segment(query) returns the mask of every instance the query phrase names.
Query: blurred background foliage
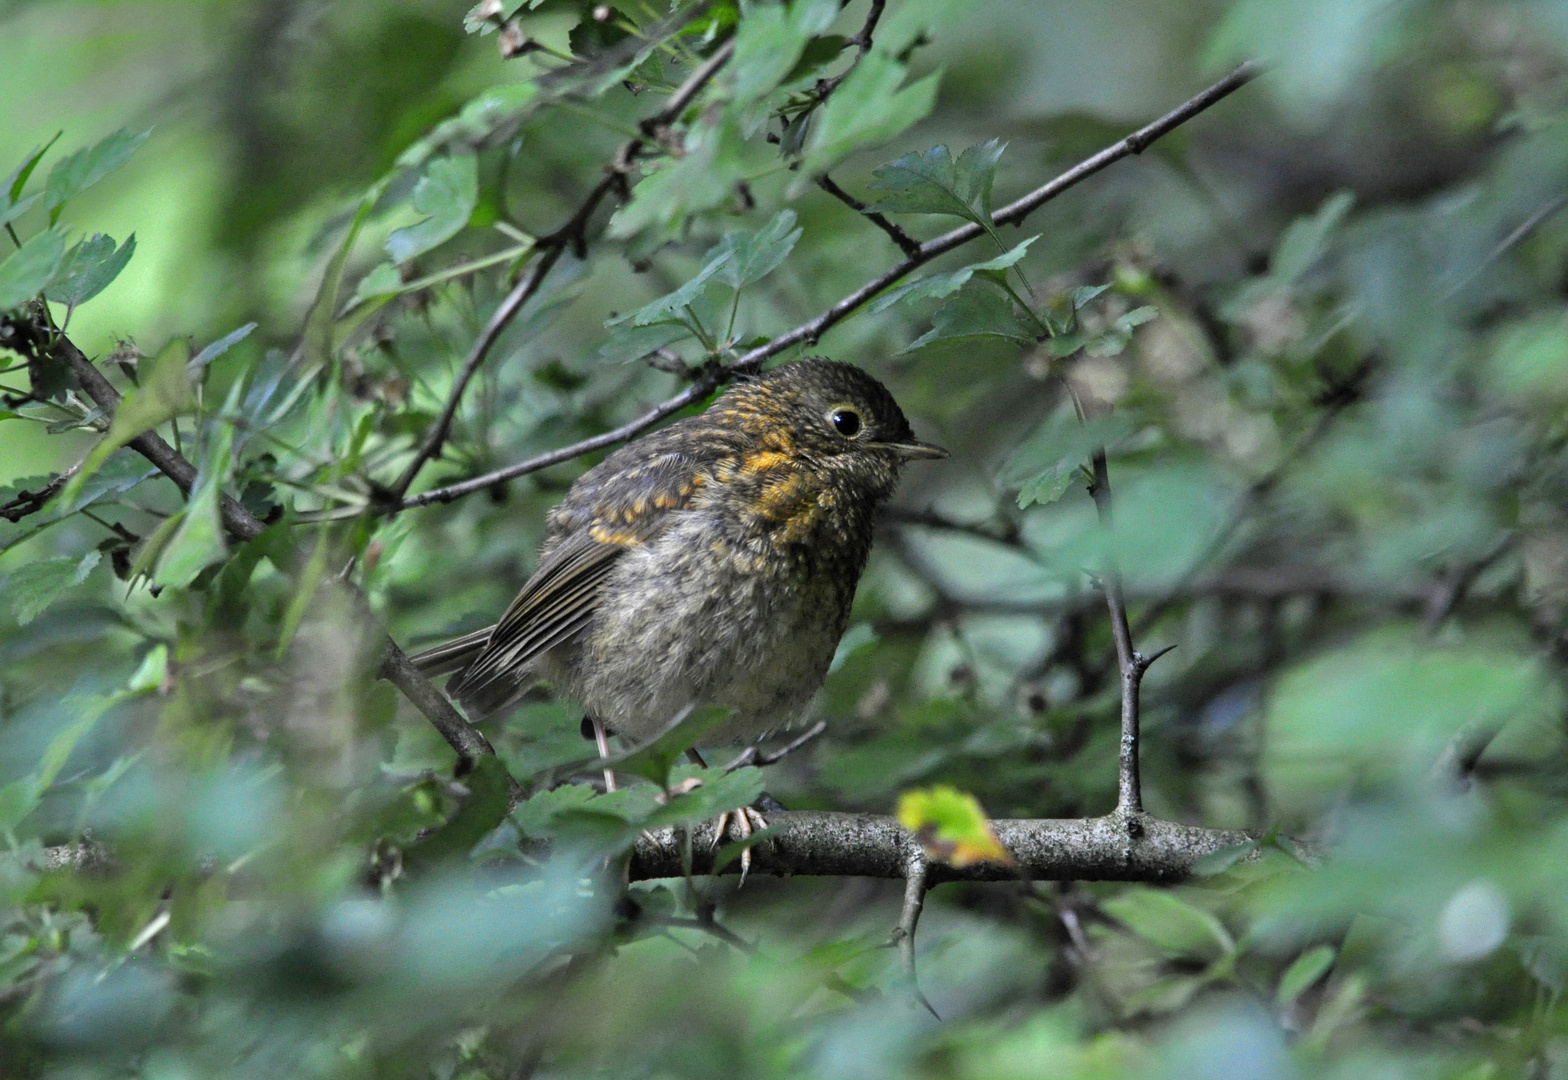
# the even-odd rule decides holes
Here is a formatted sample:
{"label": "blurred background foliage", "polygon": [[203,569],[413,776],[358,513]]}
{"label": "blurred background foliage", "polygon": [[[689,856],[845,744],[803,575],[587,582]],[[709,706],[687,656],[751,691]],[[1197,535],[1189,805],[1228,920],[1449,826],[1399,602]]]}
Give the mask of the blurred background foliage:
{"label": "blurred background foliage", "polygon": [[[0,561],[7,618],[0,625],[0,1072],[9,1077],[359,1076],[1500,1077],[1568,1077],[1568,742],[1564,738],[1568,541],[1568,7],[1554,0],[1109,0],[1093,4],[890,0],[862,73],[819,109],[812,94],[849,67],[867,3],[716,4],[621,67],[562,76],[670,23],[658,3],[507,2],[496,19],[443,0],[112,0],[41,3],[0,3],[0,163],[19,162],[63,131],[26,184],[0,193],[34,262],[0,262],[5,307],[48,284],[54,318],[120,382],[184,387],[165,431],[204,472],[191,506],[128,450],[39,510],[23,498],[90,451],[103,420],[48,371],[1,352]],[[374,642],[340,570],[410,649],[490,622],[529,573],[545,512],[591,456],[441,506],[377,513],[498,300],[665,95],[739,26],[745,47],[673,128],[619,209],[612,194],[497,346],[463,401],[449,445],[412,491],[486,472],[631,420],[684,385],[683,364],[723,358],[815,315],[899,258],[885,234],[808,181],[821,168],[866,202],[887,197],[890,161],[995,140],[994,205],[1018,196],[1253,57],[1269,72],[1188,126],[935,268],[951,272],[1038,235],[1016,264],[944,298],[936,286],[835,326],[816,350],[867,366],[953,459],[913,470],[886,518],[838,664],[814,709],[829,732],[765,774],[788,806],[890,812],[900,791],[943,782],[975,795],[993,817],[1095,816],[1115,803],[1116,675],[1105,608],[1091,576],[1107,555],[1077,468],[1086,452],[1069,387],[1112,441],[1120,559],[1141,647],[1179,646],[1145,682],[1145,800],[1162,817],[1318,841],[1328,857],[1306,868],[1272,848],[1171,890],[1106,883],[944,885],[932,894],[919,939],[922,987],[941,1021],[914,1004],[888,940],[900,886],[852,878],[618,884],[603,867],[647,822],[696,819],[752,799],[764,778],[746,769],[662,807],[647,784],[605,797],[583,783],[537,792],[501,827],[473,809],[499,790],[490,770],[453,782],[451,750],[373,671]],[[588,752],[568,705],[534,700],[486,729],[505,765],[526,784]],[[773,253],[690,291],[705,343],[646,305],[692,280],[722,242]],[[224,544],[210,498],[220,484],[278,527],[247,545]],[[58,846],[88,838],[113,850],[112,868],[61,866]],[[958,221],[889,209],[919,239]],[[1024,302],[1056,332],[1037,343]],[[88,165],[124,164],[88,187]]]}

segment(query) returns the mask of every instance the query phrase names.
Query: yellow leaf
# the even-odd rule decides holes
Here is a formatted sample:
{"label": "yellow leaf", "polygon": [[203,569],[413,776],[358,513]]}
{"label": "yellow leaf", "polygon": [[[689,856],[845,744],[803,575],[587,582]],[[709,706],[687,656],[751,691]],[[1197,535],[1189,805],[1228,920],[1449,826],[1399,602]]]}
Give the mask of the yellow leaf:
{"label": "yellow leaf", "polygon": [[946,785],[938,785],[932,788],[909,791],[900,796],[896,815],[901,824],[916,836],[929,857],[958,867],[984,861],[1011,863],[1012,859],[994,834],[981,806],[973,796]]}

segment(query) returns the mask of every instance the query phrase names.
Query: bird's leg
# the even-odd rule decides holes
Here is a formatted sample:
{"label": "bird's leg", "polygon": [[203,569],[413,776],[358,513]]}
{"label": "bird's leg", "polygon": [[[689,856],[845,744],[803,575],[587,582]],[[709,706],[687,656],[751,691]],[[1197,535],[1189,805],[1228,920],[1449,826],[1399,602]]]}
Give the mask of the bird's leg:
{"label": "bird's leg", "polygon": [[[750,838],[754,832],[767,828],[767,821],[755,807],[748,806],[739,809],[722,813],[717,820],[711,847],[716,849],[725,836],[732,817],[741,842]],[[741,851],[741,885],[745,881],[751,862],[751,849],[747,847]],[[688,748],[686,754],[692,762],[703,768],[707,768],[706,762],[695,748]],[[770,798],[764,793],[763,798]]]}
{"label": "bird's leg", "polygon": [[[607,759],[611,756],[608,741],[608,734],[605,727],[597,717],[590,716],[594,739],[601,760]],[[614,772],[611,768],[606,767],[603,771],[606,792],[615,792],[617,788]]]}

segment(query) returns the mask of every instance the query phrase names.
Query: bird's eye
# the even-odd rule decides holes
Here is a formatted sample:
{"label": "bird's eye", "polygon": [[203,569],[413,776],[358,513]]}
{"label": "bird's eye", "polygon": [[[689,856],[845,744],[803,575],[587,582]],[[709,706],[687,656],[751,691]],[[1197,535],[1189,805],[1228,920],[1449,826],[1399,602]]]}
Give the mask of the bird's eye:
{"label": "bird's eye", "polygon": [[833,410],[829,415],[829,419],[838,433],[847,438],[853,438],[861,431],[862,421],[859,413],[852,408],[841,407]]}

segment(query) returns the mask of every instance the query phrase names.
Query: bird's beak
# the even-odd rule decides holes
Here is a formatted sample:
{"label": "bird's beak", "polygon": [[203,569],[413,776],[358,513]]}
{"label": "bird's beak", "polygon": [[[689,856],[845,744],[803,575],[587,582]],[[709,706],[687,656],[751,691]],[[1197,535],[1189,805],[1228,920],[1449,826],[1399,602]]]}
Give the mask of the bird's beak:
{"label": "bird's beak", "polygon": [[921,459],[944,459],[949,457],[949,451],[936,445],[917,441],[906,443],[881,443],[875,444],[878,448],[891,450],[906,460]]}

